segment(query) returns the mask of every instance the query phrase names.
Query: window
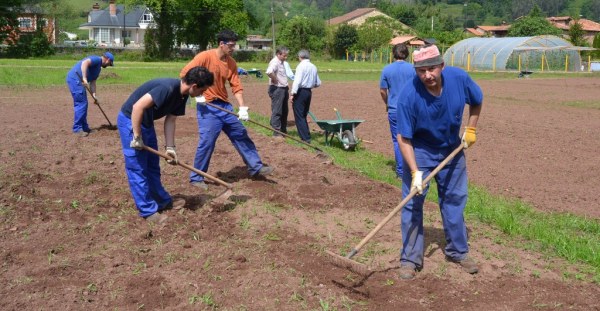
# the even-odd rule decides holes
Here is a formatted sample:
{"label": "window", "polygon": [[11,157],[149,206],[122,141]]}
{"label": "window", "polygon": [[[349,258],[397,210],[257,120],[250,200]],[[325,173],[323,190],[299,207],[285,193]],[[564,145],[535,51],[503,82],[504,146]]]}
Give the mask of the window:
{"label": "window", "polygon": [[146,13],[145,12],[141,18],[140,23],[141,24],[148,24],[152,22],[153,22],[153,17],[151,13],[147,12]]}
{"label": "window", "polygon": [[32,19],[30,18],[18,18],[19,22],[19,27],[22,28],[32,28]]}
{"label": "window", "polygon": [[110,32],[108,28],[95,28],[93,32],[93,36],[97,42],[102,43],[106,43],[110,42]]}

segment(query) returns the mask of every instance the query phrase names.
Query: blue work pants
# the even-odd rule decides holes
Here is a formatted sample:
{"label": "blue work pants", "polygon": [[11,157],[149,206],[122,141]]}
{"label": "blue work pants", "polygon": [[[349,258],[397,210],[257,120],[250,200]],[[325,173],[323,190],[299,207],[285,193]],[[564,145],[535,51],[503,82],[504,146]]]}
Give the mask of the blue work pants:
{"label": "blue work pants", "polygon": [[[197,116],[199,135],[199,140],[194,161],[194,167],[204,172],[208,171],[210,160],[216,144],[216,141],[222,130],[227,135],[235,148],[241,156],[248,169],[249,174],[252,176],[258,173],[263,165],[255,145],[248,135],[247,130],[235,115],[219,110],[208,105],[197,104]],[[230,103],[218,100],[216,100],[210,103],[230,111],[234,110]],[[197,182],[205,180],[202,175],[192,172],[190,175],[190,182]]]}
{"label": "blue work pants", "polygon": [[89,132],[91,131],[87,122],[87,117],[88,103],[86,90],[79,80],[73,79],[67,76],[67,84],[71,93],[73,99],[74,105],[74,120],[72,129],[73,133],[82,132],[80,131]]}
{"label": "blue work pants", "polygon": [[311,89],[307,88],[299,88],[293,99],[292,106],[294,114],[295,122],[300,138],[307,143],[311,143],[311,137],[310,132],[307,121],[308,112],[310,111],[310,105],[311,101],[312,93]]}
{"label": "blue work pants", "polygon": [[[129,146],[133,138],[132,124],[130,119],[121,112],[120,112],[117,119],[117,124],[120,136],[125,162],[125,168],[131,192],[140,215],[145,218],[163,209],[173,201],[168,192],[162,187],[159,160],[157,155],[144,150],[137,150]],[[146,127],[142,124],[142,137],[145,145],[157,150],[157,139],[154,127]]]}
{"label": "blue work pants", "polygon": [[393,145],[396,165],[395,171],[398,178],[402,179],[403,173],[403,158],[400,150],[399,145],[397,138],[397,124],[396,119],[397,117],[395,109],[394,111],[388,111],[388,118]]}
{"label": "blue work pants", "polygon": [[[435,177],[438,188],[439,204],[446,242],[444,250],[445,255],[459,261],[465,258],[469,250],[466,227],[463,214],[468,195],[467,190],[467,173],[464,152],[460,152],[456,157],[445,166]],[[425,248],[424,242],[423,211],[424,203],[429,187],[423,189],[423,194],[414,196],[403,208],[401,212],[401,227],[403,247],[400,258],[401,264],[420,269],[423,265],[423,260]],[[452,152],[452,148],[439,149],[415,148],[415,155],[419,170],[423,171],[424,180],[446,156]],[[407,196],[410,191],[412,178],[411,174],[403,174],[402,189],[403,197]],[[404,170],[408,172],[409,168],[405,163]]]}

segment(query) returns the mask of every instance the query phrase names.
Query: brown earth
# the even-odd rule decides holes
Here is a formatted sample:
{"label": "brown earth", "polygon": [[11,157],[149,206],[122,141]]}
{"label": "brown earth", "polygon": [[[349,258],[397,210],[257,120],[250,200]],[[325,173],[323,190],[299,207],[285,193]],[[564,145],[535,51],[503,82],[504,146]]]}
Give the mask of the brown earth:
{"label": "brown earth", "polygon": [[[400,235],[397,218],[392,221],[363,248],[356,259],[365,261],[377,271],[366,279],[330,264],[322,250],[328,249],[342,253],[362,239],[400,200],[399,190],[324,161],[311,152],[250,131],[264,161],[276,167],[275,174],[264,180],[249,179],[242,161],[226,138],[221,135],[208,172],[234,184],[234,203],[224,211],[212,210],[208,201],[224,189],[214,183],[206,194],[188,185],[185,169],[163,164],[163,183],[173,196],[187,199],[185,209],[166,212],[170,219],[165,227],[153,227],[137,216],[127,185],[117,132],[106,127],[107,122],[95,106],[89,108],[89,123],[96,131],[85,139],[71,135],[72,106],[68,90],[63,86],[45,89],[0,88],[0,122],[5,130],[0,141],[0,235],[2,268],[0,272],[0,310],[60,309],[183,310],[202,309],[249,310],[391,310],[406,308],[421,310],[600,310],[600,287],[592,282],[575,280],[587,274],[582,266],[515,246],[520,243],[487,226],[470,220],[471,254],[482,265],[479,274],[469,275],[443,259],[443,232],[435,204],[428,204],[426,219],[427,252],[425,266],[414,281],[399,281],[397,272]],[[481,81],[486,98],[478,130],[478,143],[468,151],[468,165],[472,183],[509,198],[520,198],[542,211],[570,212],[599,219],[598,182],[600,111],[596,109],[568,107],[564,103],[581,104],[596,102],[600,94],[599,80],[590,78]],[[356,134],[367,142],[360,146],[392,157],[388,126],[376,83],[326,83],[313,93],[313,112],[321,119],[335,118],[332,108],[337,107],[344,117],[364,119]],[[198,137],[194,109],[177,122],[177,142],[180,159],[191,164]],[[102,106],[114,125],[119,107],[135,86],[108,86],[98,83]],[[246,80],[245,98],[252,111],[267,115],[269,111],[265,81]]]}

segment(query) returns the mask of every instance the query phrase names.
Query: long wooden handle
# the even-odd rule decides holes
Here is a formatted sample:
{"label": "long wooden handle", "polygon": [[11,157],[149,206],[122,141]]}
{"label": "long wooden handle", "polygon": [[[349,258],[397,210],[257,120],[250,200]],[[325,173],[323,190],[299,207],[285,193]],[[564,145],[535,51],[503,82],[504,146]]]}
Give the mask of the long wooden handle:
{"label": "long wooden handle", "polygon": [[[358,252],[373,236],[395,216],[395,214],[399,212],[408,202],[410,200],[417,194],[417,190],[413,189],[376,227],[359,243],[355,247],[348,257],[349,258]],[[424,185],[428,183],[439,171],[461,151],[464,149],[464,146],[461,144],[436,167],[423,181]]]}
{"label": "long wooden handle", "polygon": [[[233,187],[232,185],[220,179],[202,171],[194,167],[179,161],[177,161],[177,164],[189,170],[199,174],[206,178],[211,180],[219,184],[228,188],[228,189],[232,189]],[[164,158],[168,160],[174,160],[173,158],[150,147],[146,146],[144,146],[144,150],[148,151],[154,154]]]}
{"label": "long wooden handle", "polygon": [[[264,128],[270,130],[271,130],[287,138],[288,138],[312,148],[320,152],[324,152],[319,148],[306,142],[289,135],[285,133],[275,129],[269,126],[264,125],[250,119],[247,121]],[[214,108],[225,112],[240,117],[236,113],[207,102],[206,105],[210,106]]]}

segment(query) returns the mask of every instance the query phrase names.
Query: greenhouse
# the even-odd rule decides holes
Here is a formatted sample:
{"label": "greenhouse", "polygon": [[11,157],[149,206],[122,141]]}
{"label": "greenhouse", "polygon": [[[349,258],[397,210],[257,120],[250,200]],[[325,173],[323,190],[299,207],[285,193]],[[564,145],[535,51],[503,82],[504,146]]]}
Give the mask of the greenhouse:
{"label": "greenhouse", "polygon": [[460,41],[448,48],[444,54],[444,60],[447,65],[462,67],[469,71],[518,71],[522,72],[539,71],[583,71],[580,51],[590,49],[588,48],[574,46],[566,40],[556,36],[544,35],[545,36],[523,37],[481,38],[471,38]]}

